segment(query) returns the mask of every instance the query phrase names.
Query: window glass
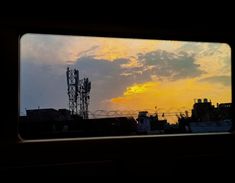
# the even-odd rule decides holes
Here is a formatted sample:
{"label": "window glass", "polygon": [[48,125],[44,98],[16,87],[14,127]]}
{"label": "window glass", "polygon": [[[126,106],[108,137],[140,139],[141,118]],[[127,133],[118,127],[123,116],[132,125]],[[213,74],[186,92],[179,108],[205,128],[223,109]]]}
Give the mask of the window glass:
{"label": "window glass", "polygon": [[167,40],[128,39],[118,38],[91,37],[36,34],[25,34],[20,41],[20,113],[19,132],[23,139],[73,137],[85,137],[149,135],[185,133],[218,132],[228,131],[232,128],[231,110],[232,97],[231,84],[231,49],[227,43],[190,42]]}

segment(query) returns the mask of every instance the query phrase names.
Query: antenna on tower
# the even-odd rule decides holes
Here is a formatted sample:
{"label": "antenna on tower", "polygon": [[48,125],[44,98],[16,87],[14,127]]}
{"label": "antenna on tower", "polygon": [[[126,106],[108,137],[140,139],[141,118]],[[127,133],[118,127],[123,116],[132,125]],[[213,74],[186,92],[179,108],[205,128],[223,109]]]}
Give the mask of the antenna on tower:
{"label": "antenna on tower", "polygon": [[[79,79],[79,71],[76,69],[70,70],[68,66],[66,74],[67,76],[68,93],[69,99],[69,109],[72,115],[77,115],[79,114],[84,119],[88,119],[88,108],[90,97],[91,83],[88,78],[84,78],[80,80]],[[78,105],[80,109],[78,114]]]}
{"label": "antenna on tower", "polygon": [[67,68],[66,74],[67,78],[68,93],[69,99],[69,109],[72,115],[73,115],[77,114],[78,110],[77,109],[78,105],[77,101],[78,97],[78,93],[79,77],[79,71],[75,69],[71,70],[68,66]]}
{"label": "antenna on tower", "polygon": [[80,114],[84,119],[88,119],[88,108],[90,97],[91,83],[88,78],[82,78],[84,79],[80,80],[79,90],[80,98]]}

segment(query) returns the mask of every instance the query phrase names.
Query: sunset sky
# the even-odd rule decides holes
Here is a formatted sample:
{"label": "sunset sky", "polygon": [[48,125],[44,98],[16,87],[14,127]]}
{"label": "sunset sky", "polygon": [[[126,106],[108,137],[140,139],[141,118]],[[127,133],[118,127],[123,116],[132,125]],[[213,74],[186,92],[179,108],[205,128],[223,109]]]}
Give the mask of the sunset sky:
{"label": "sunset sky", "polygon": [[[25,114],[25,109],[39,108],[68,108],[68,102],[66,76],[65,74],[67,66],[79,69],[81,77],[88,77],[91,82],[91,99],[89,108],[91,111],[102,110],[156,110],[160,113],[183,112],[187,110],[191,111],[195,98],[210,98],[213,104],[227,102],[231,102],[231,49],[227,44],[217,43],[204,43],[154,40],[126,39],[70,36],[63,36],[31,34],[26,34],[21,38],[20,47],[20,115]],[[166,116],[169,122],[176,122],[177,117],[173,116]]]}

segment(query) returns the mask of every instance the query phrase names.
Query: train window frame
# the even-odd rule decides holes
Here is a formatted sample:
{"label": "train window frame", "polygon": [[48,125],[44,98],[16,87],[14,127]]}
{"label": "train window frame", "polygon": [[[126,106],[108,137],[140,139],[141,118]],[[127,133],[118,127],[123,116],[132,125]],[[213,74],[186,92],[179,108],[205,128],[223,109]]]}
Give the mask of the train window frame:
{"label": "train window frame", "polygon": [[[54,173],[58,173],[58,166],[65,165],[65,169],[69,175],[76,172],[69,173],[68,165],[78,167],[80,171],[86,165],[90,165],[93,161],[97,169],[90,168],[86,173],[92,169],[94,174],[99,168],[103,168],[105,176],[111,163],[112,165],[111,171],[127,174],[135,172],[144,166],[146,176],[150,173],[156,173],[166,175],[165,169],[169,163],[172,166],[170,172],[180,173],[179,166],[190,167],[191,169],[183,169],[188,173],[192,173],[192,169],[197,170],[197,164],[201,169],[201,173],[209,166],[211,172],[218,172],[217,165],[222,165],[227,176],[227,170],[232,173],[232,169],[225,167],[226,163],[231,161],[234,155],[232,149],[235,138],[234,127],[232,133],[189,134],[191,135],[154,136],[130,138],[113,138],[87,139],[81,140],[76,138],[70,139],[30,140],[22,140],[18,134],[19,106],[19,43],[20,37],[26,33],[76,35],[109,37],[132,38],[189,41],[214,42],[222,42],[230,45],[232,52],[232,62],[234,61],[233,52],[235,45],[232,28],[227,31],[219,29],[212,29],[218,26],[206,29],[201,29],[197,26],[179,28],[169,25],[162,26],[144,25],[129,25],[101,23],[87,24],[75,21],[41,20],[35,20],[9,21],[1,22],[3,28],[0,30],[2,41],[1,48],[3,51],[4,67],[11,69],[11,76],[4,80],[3,84],[7,89],[3,90],[2,96],[11,96],[6,100],[3,112],[4,116],[2,121],[1,136],[0,141],[2,152],[0,167],[0,173],[8,172],[9,173],[15,172],[20,173],[31,172],[49,170],[56,168]],[[163,167],[152,169],[153,164],[162,163]],[[196,165],[188,164],[188,160],[193,161]],[[201,166],[200,163],[205,162],[207,166]],[[136,152],[140,152],[144,157],[139,156]],[[234,81],[232,78],[232,92],[233,90]],[[138,165],[134,162],[139,158]],[[7,75],[1,73],[4,79]],[[232,76],[233,72],[234,63],[232,64]],[[221,160],[218,162],[210,163],[216,160]],[[235,101],[232,96],[232,103]],[[156,159],[159,155],[161,159]]]}
{"label": "train window frame", "polygon": [[[18,92],[17,101],[18,109],[17,122],[19,119],[19,85],[20,59],[19,57],[20,39],[24,34],[31,33],[40,34],[63,35],[70,35],[74,36],[78,35],[91,36],[105,37],[126,38],[152,39],[167,40],[173,40],[171,39],[182,41],[192,41],[199,42],[197,41],[206,42],[215,42],[228,43],[233,51],[233,47],[230,42],[227,38],[223,39],[213,37],[208,39],[204,39],[205,34],[200,38],[193,38],[190,36],[185,36],[181,34],[180,30],[175,31],[178,33],[172,35],[172,32],[166,29],[165,30],[161,29],[156,33],[150,32],[142,29],[138,30],[137,28],[137,32],[133,37],[132,31],[133,27],[130,27],[126,32],[120,31],[121,27],[109,25],[102,29],[98,28],[94,25],[74,24],[66,25],[66,30],[56,27],[61,25],[57,23],[52,27],[48,26],[48,24],[43,28],[41,29],[37,27],[39,25],[30,25],[28,28],[25,23],[21,26],[17,24],[19,30],[15,31],[13,30],[11,33],[18,37],[16,46],[18,51],[17,57],[18,85],[17,84]],[[24,141],[20,136],[18,132],[18,121],[16,126],[17,126],[16,132],[17,130],[16,138],[19,143]],[[148,138],[155,137],[154,135],[152,136],[148,136]],[[233,90],[233,83],[232,85],[232,92]],[[106,137],[109,138],[114,138],[112,137]],[[195,33],[193,31],[192,35]],[[233,59],[232,56],[231,63]],[[11,24],[10,26],[12,31]],[[224,132],[221,133],[224,134]],[[90,138],[93,139],[93,137]],[[233,97],[232,100],[233,102]],[[193,135],[195,134],[190,134]],[[119,138],[121,137],[116,137]]]}

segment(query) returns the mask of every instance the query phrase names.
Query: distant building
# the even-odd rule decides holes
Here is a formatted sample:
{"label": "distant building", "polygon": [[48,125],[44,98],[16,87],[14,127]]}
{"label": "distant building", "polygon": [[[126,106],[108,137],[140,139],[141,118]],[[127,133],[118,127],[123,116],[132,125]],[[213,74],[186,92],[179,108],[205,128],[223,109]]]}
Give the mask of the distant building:
{"label": "distant building", "polygon": [[212,120],[212,119],[214,116],[215,108],[212,104],[211,101],[206,100],[208,99],[201,100],[203,99],[196,99],[198,100],[194,103],[192,111],[192,120],[195,121],[208,121]]}
{"label": "distant building", "polygon": [[192,117],[192,121],[196,122],[215,121],[229,119],[231,119],[232,113],[232,104],[230,103],[225,103],[217,104],[217,107],[213,106],[210,100],[209,102],[208,99],[199,99],[193,104],[192,114],[191,119]]}
{"label": "distant building", "polygon": [[218,104],[217,110],[218,116],[218,118],[222,119],[220,120],[225,120],[233,118],[232,117],[232,103],[220,103],[222,104]]}
{"label": "distant building", "polygon": [[140,111],[138,115],[137,122],[138,120],[137,129],[137,133],[151,134],[154,133],[164,133],[165,130],[168,125],[167,120],[160,120],[159,121],[157,113],[156,115],[152,115],[148,116],[148,112],[146,111]]}
{"label": "distant building", "polygon": [[165,129],[168,125],[167,121],[166,119],[162,120],[159,120],[157,114],[155,115],[157,116],[151,115],[150,116],[150,120],[151,130],[165,130]]}
{"label": "distant building", "polygon": [[76,137],[87,137],[104,136],[127,135],[136,134],[137,124],[136,120],[132,117],[116,117],[112,118],[84,119],[78,115],[71,115],[70,111],[66,109],[60,109],[58,110],[50,108],[44,109],[38,109],[26,110],[26,116],[21,116],[19,120],[20,123],[19,128],[19,132],[22,138],[29,139],[45,138]]}
{"label": "distant building", "polygon": [[147,117],[148,112],[146,111],[142,111],[140,112],[139,112],[137,120],[138,121],[137,128],[137,132],[141,133],[145,133],[147,134],[151,129],[150,120],[148,116]]}
{"label": "distant building", "polygon": [[217,106],[212,105],[211,101],[208,101],[208,99],[197,99],[194,104],[193,107],[192,112],[192,116],[190,117],[182,115],[178,117],[179,127],[182,133],[183,132],[191,132],[195,133],[202,132],[222,132],[231,131],[233,123],[232,118],[232,104],[230,103],[224,103],[218,104],[217,102]]}
{"label": "distant building", "polygon": [[70,120],[71,118],[70,111],[66,109],[61,109],[57,110],[52,108],[46,108],[42,109],[36,109],[26,110],[26,117],[31,121],[41,121],[39,122],[46,121],[59,121]]}

